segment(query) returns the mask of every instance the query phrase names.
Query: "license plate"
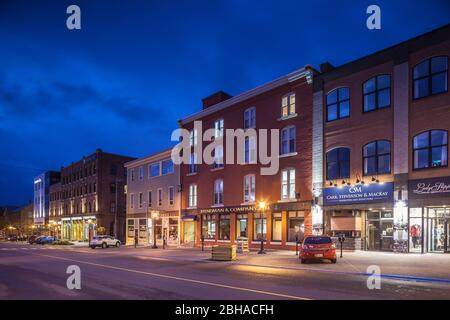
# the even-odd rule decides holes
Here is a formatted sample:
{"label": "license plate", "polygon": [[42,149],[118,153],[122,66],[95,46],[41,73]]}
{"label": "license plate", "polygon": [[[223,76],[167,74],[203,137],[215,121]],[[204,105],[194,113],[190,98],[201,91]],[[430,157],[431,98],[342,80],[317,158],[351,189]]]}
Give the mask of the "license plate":
{"label": "license plate", "polygon": [[318,258],[323,257],[323,254],[315,254],[314,256]]}

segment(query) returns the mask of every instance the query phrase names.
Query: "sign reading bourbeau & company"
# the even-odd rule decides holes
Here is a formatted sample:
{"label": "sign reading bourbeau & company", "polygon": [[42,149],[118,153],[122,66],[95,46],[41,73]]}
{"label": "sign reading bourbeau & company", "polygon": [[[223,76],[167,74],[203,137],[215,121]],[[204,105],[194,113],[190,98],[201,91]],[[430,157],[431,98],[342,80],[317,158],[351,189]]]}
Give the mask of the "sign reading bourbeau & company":
{"label": "sign reading bourbeau & company", "polygon": [[388,202],[393,201],[393,194],[394,186],[393,182],[389,182],[385,183],[350,186],[346,186],[331,188],[323,188],[323,197],[324,205],[340,205],[360,203],[365,203]]}
{"label": "sign reading bourbeau & company", "polygon": [[449,176],[445,177],[433,178],[426,179],[410,180],[408,184],[408,190],[409,198],[416,198],[414,199],[437,197],[450,197],[450,177]]}

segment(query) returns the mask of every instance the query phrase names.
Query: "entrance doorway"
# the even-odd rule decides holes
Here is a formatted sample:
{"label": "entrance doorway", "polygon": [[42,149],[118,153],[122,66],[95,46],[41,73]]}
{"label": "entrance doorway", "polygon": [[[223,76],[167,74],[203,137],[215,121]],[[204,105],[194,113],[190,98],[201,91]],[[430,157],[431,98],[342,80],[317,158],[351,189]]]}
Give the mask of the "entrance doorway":
{"label": "entrance doorway", "polygon": [[185,221],[184,224],[184,235],[183,240],[184,238],[184,243],[189,244],[189,243],[193,243],[195,240],[195,222],[193,221]]}
{"label": "entrance doorway", "polygon": [[444,252],[448,253],[450,250],[449,236],[450,230],[450,209],[446,208],[428,208],[428,252]]}
{"label": "entrance doorway", "polygon": [[393,215],[392,211],[368,211],[366,218],[366,249],[372,251],[393,251]]}

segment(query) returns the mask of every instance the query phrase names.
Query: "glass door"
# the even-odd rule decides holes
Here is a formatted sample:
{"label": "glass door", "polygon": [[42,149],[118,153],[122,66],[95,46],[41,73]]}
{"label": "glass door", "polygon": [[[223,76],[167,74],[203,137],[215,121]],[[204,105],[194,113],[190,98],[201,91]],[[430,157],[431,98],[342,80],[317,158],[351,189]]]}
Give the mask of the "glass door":
{"label": "glass door", "polygon": [[371,250],[372,251],[376,250],[380,250],[381,246],[381,238],[380,225],[380,221],[378,220],[370,220],[368,221],[367,230],[367,250]]}

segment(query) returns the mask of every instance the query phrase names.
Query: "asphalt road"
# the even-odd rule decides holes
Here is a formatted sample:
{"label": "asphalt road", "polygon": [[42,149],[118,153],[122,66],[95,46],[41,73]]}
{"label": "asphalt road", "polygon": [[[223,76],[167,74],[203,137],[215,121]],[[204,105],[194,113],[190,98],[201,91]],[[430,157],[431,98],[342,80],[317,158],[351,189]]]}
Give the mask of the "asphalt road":
{"label": "asphalt road", "polygon": [[[0,299],[184,299],[191,300],[212,299],[255,300],[280,299],[450,299],[450,283],[422,282],[391,279],[382,279],[381,289],[368,290],[366,276],[328,272],[321,272],[240,265],[226,262],[202,261],[191,261],[180,259],[172,259],[166,255],[158,255],[158,249],[154,250],[123,248],[96,249],[31,245],[25,244],[0,243]],[[81,289],[69,290],[66,285],[69,275],[65,272],[70,265],[80,266],[81,274]]]}

